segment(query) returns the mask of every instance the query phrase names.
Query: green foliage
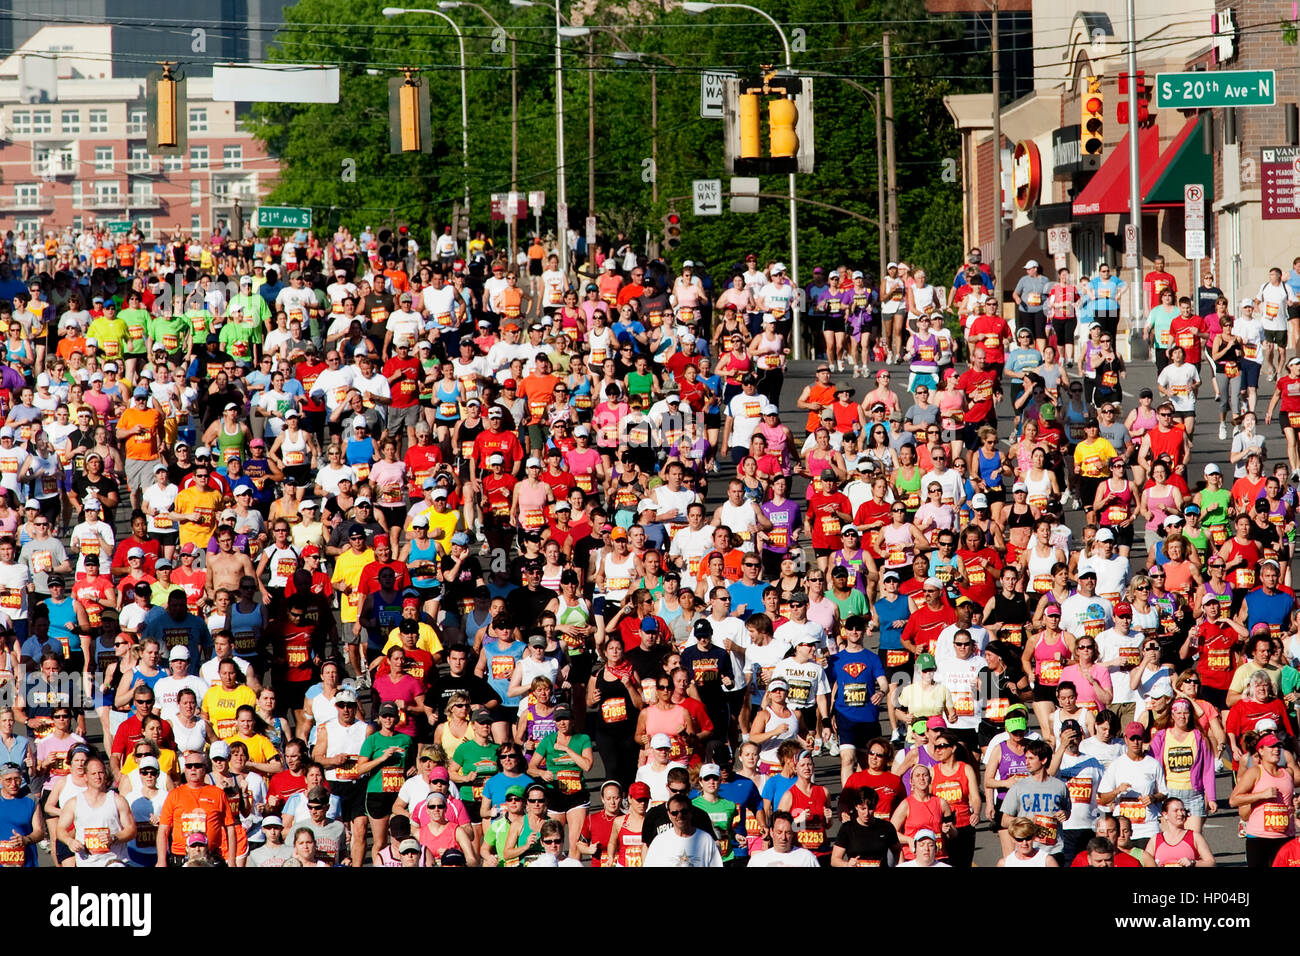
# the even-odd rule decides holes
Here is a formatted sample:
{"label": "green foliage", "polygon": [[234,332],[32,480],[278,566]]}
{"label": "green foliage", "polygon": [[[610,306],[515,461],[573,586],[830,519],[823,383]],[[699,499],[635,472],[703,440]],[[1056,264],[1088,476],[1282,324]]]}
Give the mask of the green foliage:
{"label": "green foliage", "polygon": [[[385,0],[302,0],[287,11],[271,59],[284,62],[339,64],[342,74],[339,105],[258,104],[254,109],[254,132],[284,164],[271,202],[314,207],[353,227],[409,221],[419,236],[448,219],[463,190],[460,136],[460,75],[456,39],[445,21],[430,15],[381,16]],[[598,30],[592,56],[585,38],[564,41],[565,119],[569,221],[580,229],[588,207],[588,81],[595,78],[595,203],[602,234],[637,224],[629,235],[640,245],[672,203],[684,217],[683,242],[671,259],[696,258],[719,270],[754,250],[761,258],[789,256],[787,202],[765,198],[758,215],[694,218],[689,198],[693,178],[723,178],[720,121],[699,119],[699,73],[707,69],[755,70],[784,61],[776,32],[746,11],[716,10],[700,16],[652,9],[631,23],[604,9],[579,22],[616,29],[626,46],[650,56],[639,64],[615,60],[616,38]],[[796,42],[795,69],[830,72],[877,91],[882,85],[881,30],[892,31],[900,252],[941,277],[961,262],[960,183],[943,181],[943,160],[957,161],[960,142],[942,102],[944,95],[987,89],[987,56],[971,55],[958,21],[927,17],[921,0],[776,0],[762,5]],[[464,31],[468,63],[470,179],[474,228],[494,228],[498,243],[504,239],[504,224],[488,222],[488,195],[511,189],[510,47],[493,43],[492,27],[476,10],[449,10]],[[815,78],[817,171],[798,178],[798,194],[876,218],[876,137],[872,100],[867,94],[836,78]],[[556,180],[553,13],[543,6],[520,10],[493,1],[484,5],[518,38],[519,190],[546,190],[548,204],[542,230],[554,229]],[[802,277],[816,264],[852,263],[878,273],[876,226],[823,208],[799,206]],[[434,154],[391,156],[388,145],[387,78],[406,66],[418,67],[431,77]],[[658,204],[641,173],[652,152],[651,71],[658,87]],[[785,194],[786,177],[764,177],[763,192]],[[356,182],[342,182],[343,160],[356,161]]]}

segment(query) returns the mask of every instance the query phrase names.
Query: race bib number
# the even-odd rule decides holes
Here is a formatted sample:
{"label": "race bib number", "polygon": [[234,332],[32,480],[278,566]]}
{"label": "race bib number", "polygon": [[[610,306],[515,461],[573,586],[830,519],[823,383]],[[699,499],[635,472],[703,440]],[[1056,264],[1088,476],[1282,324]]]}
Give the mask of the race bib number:
{"label": "race bib number", "polygon": [[866,684],[855,683],[853,684],[847,684],[844,688],[844,700],[847,707],[859,708],[867,706],[868,698],[868,688]]}
{"label": "race bib number", "polygon": [[1142,804],[1139,800],[1133,799],[1128,800],[1120,800],[1118,807],[1118,815],[1129,819],[1135,822],[1145,821],[1147,817],[1147,807]]}
{"label": "race bib number", "polygon": [[622,697],[617,697],[601,701],[601,717],[606,724],[621,722],[627,720],[627,701]]}
{"label": "race bib number", "polygon": [[1067,788],[1072,802],[1085,804],[1091,803],[1095,781],[1090,777],[1075,777],[1067,781]]}
{"label": "race bib number", "polygon": [[887,667],[893,668],[905,666],[910,661],[910,653],[904,649],[886,649],[885,654],[885,663]]}
{"label": "race bib number", "polygon": [[88,854],[97,855],[109,853],[111,849],[111,835],[108,827],[85,828],[82,841]]}
{"label": "race bib number", "polygon": [[768,545],[773,548],[787,548],[789,543],[789,534],[788,529],[775,527],[768,532]]}
{"label": "race bib number", "polygon": [[26,859],[26,851],[20,839],[15,839],[0,842],[0,867],[21,867],[25,865]]}
{"label": "race bib number", "polygon": [[308,662],[308,647],[299,645],[291,645],[287,647],[287,662],[290,667],[302,667]]}
{"label": "race bib number", "polygon": [[581,774],[578,770],[572,769],[563,769],[556,772],[555,778],[557,786],[561,793],[568,794],[572,794],[578,792],[582,787],[582,779]]}
{"label": "race bib number", "polygon": [[1228,671],[1232,665],[1232,657],[1231,652],[1228,648],[1212,647],[1208,649],[1206,661],[1208,667],[1212,670],[1222,672]]}
{"label": "race bib number", "polygon": [[1059,826],[1059,821],[1047,814],[1036,814],[1032,820],[1038,827],[1034,842],[1045,848],[1052,848],[1058,842]]}
{"label": "race bib number", "polygon": [[1063,668],[1061,662],[1057,660],[1050,660],[1042,663],[1040,670],[1039,682],[1048,685],[1054,685],[1059,683]]}
{"label": "race bib number", "polygon": [[345,755],[345,762],[336,769],[336,778],[340,781],[353,781],[359,778],[359,774],[356,768],[359,755]]}
{"label": "race bib number", "polygon": [[1036,575],[1032,581],[1032,588],[1035,592],[1040,594],[1048,592],[1051,588],[1052,579],[1051,575]]}
{"label": "race bib number", "polygon": [[526,511],[521,514],[521,522],[524,528],[529,531],[535,531],[545,527],[546,523],[545,515],[542,511],[534,510]]}
{"label": "race bib number", "polygon": [[166,515],[158,514],[153,516],[155,530],[164,531],[168,531],[174,527],[174,522],[172,518]]}
{"label": "race bib number", "polygon": [[1287,834],[1291,826],[1291,813],[1290,808],[1287,804],[1279,802],[1268,802],[1263,805],[1262,810],[1263,827],[1266,832],[1273,834]]}
{"label": "race bib number", "polygon": [[1128,509],[1122,506],[1116,506],[1112,505],[1107,508],[1105,515],[1108,523],[1113,524],[1119,524],[1127,520],[1128,516]]}
{"label": "race bib number", "polygon": [[0,607],[9,610],[20,610],[23,602],[23,595],[20,589],[7,588],[0,592]]}
{"label": "race bib number", "polygon": [[381,768],[381,784],[383,793],[395,793],[399,792],[405,780],[405,775],[402,768],[393,766],[385,766]]}
{"label": "race bib number", "polygon": [[820,528],[823,535],[828,536],[839,535],[841,528],[841,523],[838,516],[832,515],[821,516],[820,523]]}

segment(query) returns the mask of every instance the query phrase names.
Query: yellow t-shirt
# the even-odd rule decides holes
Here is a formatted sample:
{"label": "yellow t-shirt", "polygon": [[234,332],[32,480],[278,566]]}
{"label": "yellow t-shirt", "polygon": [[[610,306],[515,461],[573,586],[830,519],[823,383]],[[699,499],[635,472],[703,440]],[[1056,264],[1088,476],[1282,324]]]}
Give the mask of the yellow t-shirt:
{"label": "yellow t-shirt", "polygon": [[203,490],[194,485],[179,492],[173,510],[179,513],[197,513],[201,520],[196,522],[180,521],[178,537],[181,546],[191,542],[199,549],[206,549],[216,525],[217,512],[221,499],[220,491],[212,490]]}
{"label": "yellow t-shirt", "polygon": [[239,707],[246,705],[255,706],[256,697],[246,684],[239,684],[232,690],[228,691],[218,684],[210,688],[204,697],[201,710],[220,739],[225,740],[231,739],[236,733],[236,715]]}
{"label": "yellow t-shirt", "polygon": [[[439,639],[434,630],[429,624],[421,621],[419,627],[419,633],[415,647],[432,655],[440,653],[443,649]],[[400,638],[400,628],[393,628],[389,633],[388,638],[381,652],[386,655],[391,648],[403,645]]]}
{"label": "yellow t-shirt", "polygon": [[1109,472],[1109,462],[1116,454],[1114,447],[1106,438],[1100,436],[1092,441],[1081,441],[1075,448],[1074,459],[1083,477],[1096,478],[1106,477]]}
{"label": "yellow t-shirt", "polygon": [[348,548],[335,559],[335,566],[332,584],[336,587],[344,583],[353,589],[352,593],[340,595],[340,618],[342,623],[349,624],[357,621],[363,597],[356,590],[364,568],[375,560],[374,551],[369,548],[359,554]]}
{"label": "yellow t-shirt", "polygon": [[250,761],[258,763],[268,763],[279,754],[274,746],[267,737],[258,733],[248,738],[237,733],[227,738],[227,743],[232,744],[238,741],[244,743],[248,748]]}
{"label": "yellow t-shirt", "polygon": [[[157,757],[161,773],[173,779],[178,778],[178,757],[174,750],[162,749]],[[122,767],[122,774],[128,774],[135,770],[138,765],[134,755],[134,748],[131,748]]]}
{"label": "yellow t-shirt", "polygon": [[[430,536],[436,541],[439,557],[449,553],[452,537],[456,530],[461,518],[460,510],[449,509],[445,514],[438,513],[436,509],[431,508],[423,514],[429,519],[430,529]],[[434,529],[443,529],[443,534],[440,538],[435,535]]]}

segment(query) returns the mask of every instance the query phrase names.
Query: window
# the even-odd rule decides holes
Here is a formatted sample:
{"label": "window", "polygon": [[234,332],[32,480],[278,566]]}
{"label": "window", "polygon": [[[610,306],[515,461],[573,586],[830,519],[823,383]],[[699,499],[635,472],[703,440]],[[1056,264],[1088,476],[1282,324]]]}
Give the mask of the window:
{"label": "window", "polygon": [[37,110],[32,112],[32,130],[34,134],[50,134],[52,130],[52,111],[48,110]]}
{"label": "window", "polygon": [[94,170],[97,172],[112,172],[114,161],[114,147],[110,146],[97,146],[94,150]]}
{"label": "window", "polygon": [[61,132],[64,134],[80,134],[81,130],[81,115],[79,110],[63,110],[61,113]]}
{"label": "window", "polygon": [[128,117],[127,136],[144,136],[147,132],[147,112],[146,108],[140,107],[134,107],[129,110]]}
{"label": "window", "polygon": [[138,144],[129,146],[128,172],[149,172],[153,168],[147,146],[142,144]]}
{"label": "window", "polygon": [[201,216],[197,215],[192,215],[190,229],[192,238],[197,239],[202,239],[202,227]]}
{"label": "window", "polygon": [[65,146],[55,150],[53,158],[52,169],[55,175],[72,175],[76,169],[76,160],[73,147]]}
{"label": "window", "polygon": [[204,132],[208,132],[208,114],[206,108],[190,108],[189,113],[189,131],[191,134]]}
{"label": "window", "polygon": [[15,232],[21,232],[32,238],[38,237],[41,233],[41,221],[37,218],[17,218],[14,225]]}
{"label": "window", "polygon": [[39,184],[15,184],[15,205],[19,207],[32,208],[37,206],[39,202]]}
{"label": "window", "polygon": [[80,207],[83,202],[83,184],[81,180],[77,179],[72,184],[72,202],[75,207]]}
{"label": "window", "polygon": [[179,172],[183,171],[184,165],[184,157],[180,155],[169,155],[162,158],[162,169],[166,172]]}
{"label": "window", "polygon": [[15,110],[11,115],[11,127],[13,135],[30,135],[32,120],[30,110]]}
{"label": "window", "polygon": [[130,189],[130,196],[131,204],[137,206],[151,206],[154,200],[153,192],[151,183],[140,183],[136,182],[131,184]]}
{"label": "window", "polygon": [[202,195],[201,190],[201,183],[196,179],[190,181],[190,204],[197,207],[201,202]]}
{"label": "window", "polygon": [[72,226],[74,233],[80,233],[83,229],[83,217],[79,216],[74,216],[72,220]]}
{"label": "window", "polygon": [[220,201],[224,201],[228,199],[231,191],[231,185],[229,181],[215,178],[214,176],[212,186],[212,191],[214,199]]}
{"label": "window", "polygon": [[242,145],[225,145],[223,148],[223,167],[227,169],[243,169],[243,162]]}
{"label": "window", "polygon": [[93,134],[96,133],[108,133],[108,111],[105,109],[93,109],[89,111],[89,132]]}
{"label": "window", "polygon": [[148,215],[143,217],[135,217],[134,221],[142,236],[147,239],[152,237],[153,233],[153,218]]}
{"label": "window", "polygon": [[115,182],[96,182],[95,187],[95,203],[99,206],[113,207],[120,203],[120,188],[119,183]]}
{"label": "window", "polygon": [[191,170],[207,170],[209,167],[209,147],[205,146],[191,146],[189,151],[190,157]]}

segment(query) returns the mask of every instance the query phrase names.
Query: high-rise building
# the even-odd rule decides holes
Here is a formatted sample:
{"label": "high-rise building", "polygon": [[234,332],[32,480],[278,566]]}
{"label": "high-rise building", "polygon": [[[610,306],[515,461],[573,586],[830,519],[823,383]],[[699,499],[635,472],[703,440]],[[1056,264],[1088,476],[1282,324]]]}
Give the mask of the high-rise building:
{"label": "high-rise building", "polygon": [[145,76],[159,59],[186,61],[190,76],[210,74],[212,68],[194,63],[194,29],[205,30],[206,57],[220,61],[258,62],[264,59],[266,47],[283,21],[282,10],[294,0],[216,0],[208,4],[161,6],[154,0],[0,0],[0,50],[14,50],[29,42],[42,27],[61,24],[78,25],[107,24],[112,27],[112,48],[115,53],[114,76]]}

